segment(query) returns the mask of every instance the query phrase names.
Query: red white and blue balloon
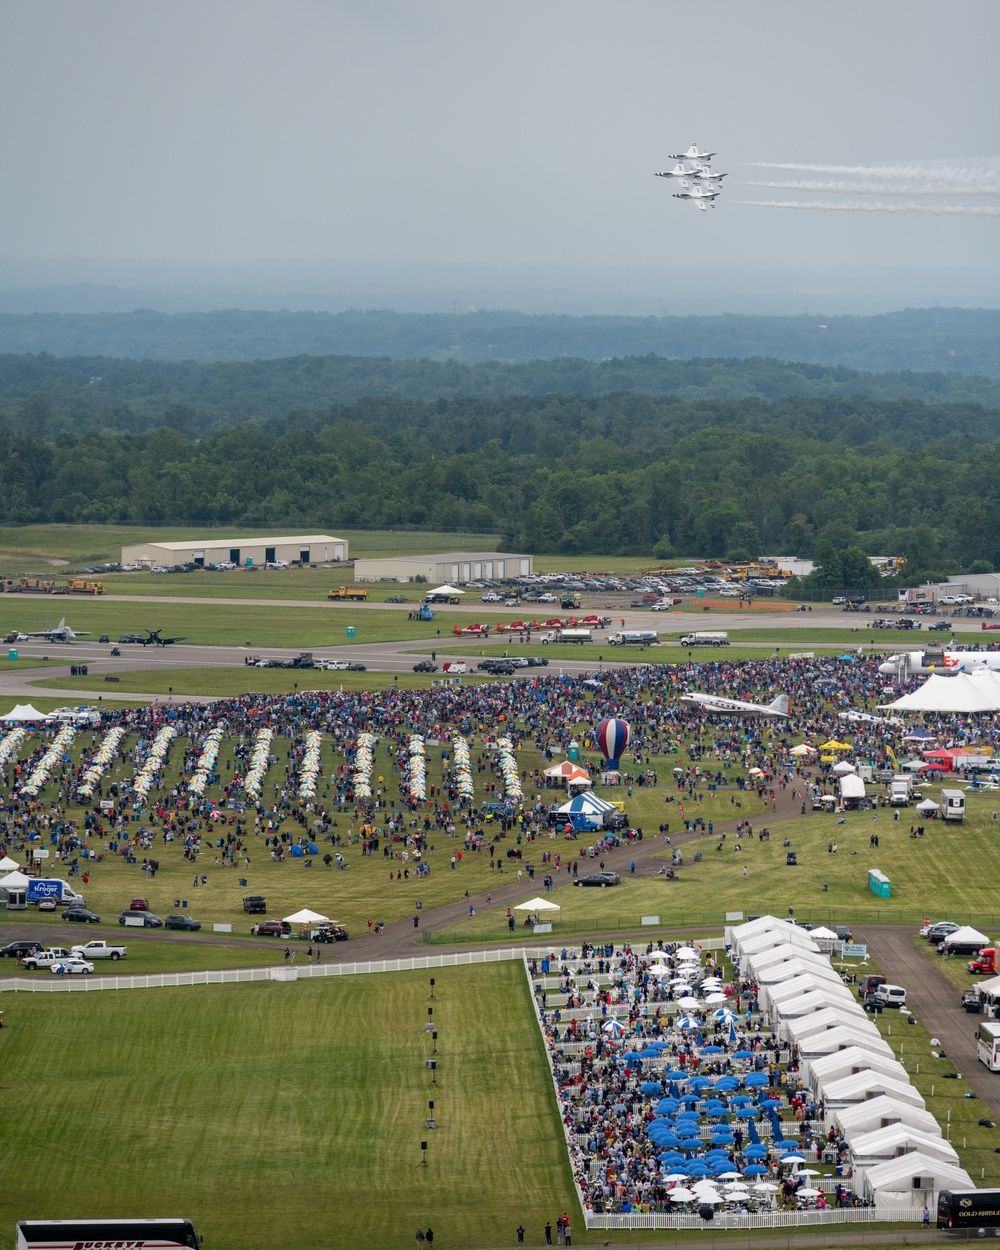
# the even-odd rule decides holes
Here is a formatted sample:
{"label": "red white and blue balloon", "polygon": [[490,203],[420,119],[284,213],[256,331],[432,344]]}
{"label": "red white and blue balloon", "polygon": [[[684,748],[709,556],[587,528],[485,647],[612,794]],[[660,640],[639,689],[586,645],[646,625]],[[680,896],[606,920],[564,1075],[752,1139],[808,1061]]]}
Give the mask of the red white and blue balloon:
{"label": "red white and blue balloon", "polygon": [[608,768],[613,771],[620,769],[621,758],[628,746],[631,734],[630,726],[625,720],[617,718],[605,718],[595,728],[595,738],[598,746],[608,762]]}

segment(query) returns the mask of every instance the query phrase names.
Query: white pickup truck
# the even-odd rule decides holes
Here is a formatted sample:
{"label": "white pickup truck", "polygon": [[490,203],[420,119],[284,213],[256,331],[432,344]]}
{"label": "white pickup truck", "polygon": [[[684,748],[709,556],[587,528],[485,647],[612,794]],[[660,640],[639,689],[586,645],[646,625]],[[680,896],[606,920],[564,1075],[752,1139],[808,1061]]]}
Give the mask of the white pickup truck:
{"label": "white pickup truck", "polygon": [[86,943],[73,946],[71,954],[79,956],[86,960],[107,958],[115,961],[127,955],[127,946],[111,944],[104,940],[96,939]]}
{"label": "white pickup truck", "polygon": [[34,969],[50,967],[69,958],[71,954],[70,950],[66,948],[50,948],[25,956],[21,961],[21,967],[28,969]]}

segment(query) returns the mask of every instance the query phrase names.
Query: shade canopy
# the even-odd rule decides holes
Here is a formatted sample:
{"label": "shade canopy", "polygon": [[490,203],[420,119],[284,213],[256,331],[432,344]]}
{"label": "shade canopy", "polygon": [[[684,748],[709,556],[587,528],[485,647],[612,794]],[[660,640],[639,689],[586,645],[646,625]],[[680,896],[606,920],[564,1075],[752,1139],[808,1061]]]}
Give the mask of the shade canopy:
{"label": "shade canopy", "polygon": [[309,924],[330,923],[329,918],[307,908],[303,908],[296,912],[283,918],[285,923],[294,924]]}
{"label": "shade canopy", "polygon": [[514,910],[536,912],[561,910],[560,905],[540,897],[536,897],[514,907]]}
{"label": "shade canopy", "polygon": [[24,705],[18,704],[8,713],[0,717],[0,721],[11,722],[44,721],[48,719],[47,714],[40,712],[29,703]]}

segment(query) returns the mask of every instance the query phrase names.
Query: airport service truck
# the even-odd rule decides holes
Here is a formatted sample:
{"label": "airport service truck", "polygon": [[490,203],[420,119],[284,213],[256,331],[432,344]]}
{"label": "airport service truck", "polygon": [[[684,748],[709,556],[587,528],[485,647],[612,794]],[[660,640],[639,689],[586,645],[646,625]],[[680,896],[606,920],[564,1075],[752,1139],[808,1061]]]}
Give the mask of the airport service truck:
{"label": "airport service truck", "polygon": [[695,631],[680,638],[680,645],[684,647],[705,646],[717,647],[730,645],[727,632],[711,631]]}
{"label": "airport service truck", "polygon": [[572,643],[581,645],[592,641],[592,631],[588,628],[567,628],[559,630],[553,630],[543,635],[541,639],[542,644],[561,643]]}
{"label": "airport service truck", "polygon": [[636,631],[621,631],[610,635],[608,641],[611,646],[630,645],[644,647],[658,644],[659,641],[657,631],[640,630]]}

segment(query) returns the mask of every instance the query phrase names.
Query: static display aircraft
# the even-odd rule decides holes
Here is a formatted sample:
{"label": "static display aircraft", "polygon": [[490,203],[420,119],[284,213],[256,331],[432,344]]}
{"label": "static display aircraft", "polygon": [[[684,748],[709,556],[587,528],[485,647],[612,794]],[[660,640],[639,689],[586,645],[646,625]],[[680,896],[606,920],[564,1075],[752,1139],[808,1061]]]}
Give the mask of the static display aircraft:
{"label": "static display aircraft", "polygon": [[119,644],[136,644],[144,646],[165,646],[186,640],[186,636],[163,637],[161,629],[154,630],[148,629],[145,634],[133,633],[121,635],[118,639]]}
{"label": "static display aircraft", "polygon": [[947,650],[938,652],[924,651],[905,652],[890,656],[878,667],[882,675],[897,676],[905,669],[912,674],[927,675],[933,673],[948,675],[984,669],[989,669],[1000,672],[1000,651]]}
{"label": "static display aircraft", "polygon": [[687,692],[680,697],[681,703],[697,707],[704,712],[711,714],[719,714],[784,718],[788,718],[790,702],[787,694],[778,695],[769,705],[757,704],[701,692]]}
{"label": "static display aircraft", "polygon": [[48,641],[70,643],[81,637],[89,637],[89,631],[75,631],[68,626],[64,618],[61,618],[57,626],[48,628],[42,631],[21,633],[20,637],[25,639],[40,638]]}

